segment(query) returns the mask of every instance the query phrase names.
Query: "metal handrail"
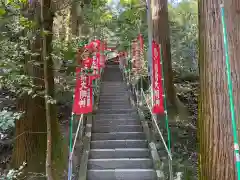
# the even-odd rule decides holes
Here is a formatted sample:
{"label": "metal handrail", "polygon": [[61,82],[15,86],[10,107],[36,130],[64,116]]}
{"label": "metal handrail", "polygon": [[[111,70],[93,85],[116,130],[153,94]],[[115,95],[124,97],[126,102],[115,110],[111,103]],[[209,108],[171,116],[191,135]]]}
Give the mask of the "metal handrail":
{"label": "metal handrail", "polygon": [[[170,160],[172,161],[172,155],[167,146],[164,139],[161,131],[159,127],[158,126],[157,121],[155,116],[153,116],[152,109],[148,102],[147,101],[146,95],[145,94],[142,88],[141,89],[141,93],[142,97],[144,97],[146,103],[151,114],[152,118],[153,121],[156,127],[157,131],[160,136],[163,143],[166,151],[168,155]],[[138,95],[136,88],[134,88],[134,92],[133,92],[135,95],[137,99],[137,102],[139,102]],[[123,76],[126,77],[124,71],[123,72]],[[125,77],[126,81],[128,81],[127,78],[126,79]],[[142,99],[141,99],[142,101],[144,100]],[[128,83],[130,83],[129,81]]]}
{"label": "metal handrail", "polygon": [[[83,125],[84,114],[81,114],[79,119],[78,126],[76,131],[74,140],[73,145],[71,148],[70,152],[69,152],[68,173],[68,180],[71,180],[72,178],[72,164],[74,151],[76,144],[78,135],[80,131],[80,130]],[[101,82],[100,78],[99,80],[98,78],[96,81],[96,87],[98,88]],[[71,121],[73,121],[73,118],[74,114],[72,114]],[[102,76],[103,70],[99,73],[101,73]],[[100,89],[97,89],[97,92],[99,92],[98,90]]]}
{"label": "metal handrail", "polygon": [[72,147],[72,151],[70,155],[69,159],[72,160],[72,158],[74,151],[76,143],[80,128],[82,124],[84,115],[82,114],[81,114],[78,124],[78,125],[75,135],[74,142]]}
{"label": "metal handrail", "polygon": [[172,156],[171,153],[168,148],[166,144],[161,131],[159,127],[158,126],[157,121],[155,116],[153,116],[152,109],[148,102],[147,101],[146,95],[145,94],[142,88],[141,87],[141,91],[142,97],[144,97],[146,103],[150,112],[151,112],[152,119],[156,127],[157,131],[160,136],[165,148],[165,149],[167,152],[170,159],[171,160],[172,160]]}
{"label": "metal handrail", "polygon": [[[72,147],[72,151],[70,155],[70,159],[72,160],[72,158],[74,151],[77,139],[78,135],[79,134],[81,125],[83,125],[82,121],[83,123],[83,120],[84,114],[80,114],[82,115],[80,116],[77,128],[75,135],[74,142]],[[96,81],[96,87],[98,87],[100,82],[100,81],[98,78]]]}

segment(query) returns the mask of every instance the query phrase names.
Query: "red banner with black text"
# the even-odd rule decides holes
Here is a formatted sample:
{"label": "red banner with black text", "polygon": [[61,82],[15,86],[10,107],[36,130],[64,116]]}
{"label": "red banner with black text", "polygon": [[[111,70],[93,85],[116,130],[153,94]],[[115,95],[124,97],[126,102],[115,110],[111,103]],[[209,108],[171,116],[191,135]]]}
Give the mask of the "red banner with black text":
{"label": "red banner with black text", "polygon": [[153,99],[153,103],[152,112],[156,114],[160,114],[164,113],[164,94],[162,80],[162,69],[160,52],[160,47],[157,43],[153,41],[152,44],[152,79]]}

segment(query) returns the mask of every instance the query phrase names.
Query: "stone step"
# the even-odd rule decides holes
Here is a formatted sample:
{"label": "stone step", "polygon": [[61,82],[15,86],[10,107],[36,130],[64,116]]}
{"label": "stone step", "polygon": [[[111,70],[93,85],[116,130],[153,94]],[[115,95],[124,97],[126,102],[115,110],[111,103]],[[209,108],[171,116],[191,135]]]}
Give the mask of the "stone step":
{"label": "stone step", "polygon": [[131,106],[130,102],[129,101],[129,100],[122,101],[118,101],[114,102],[116,101],[112,101],[108,100],[110,101],[106,101],[103,99],[99,101],[99,106],[104,105],[120,106],[124,105],[129,106]]}
{"label": "stone step", "polygon": [[102,81],[102,85],[114,86],[118,86],[123,87],[123,85],[127,84],[123,81],[118,81],[114,82],[108,81],[104,81],[104,78]]}
{"label": "stone step", "polygon": [[156,173],[157,172],[152,169],[116,169],[114,170],[110,169],[107,169],[103,170],[88,170],[87,175],[88,180],[156,180],[157,178]]}
{"label": "stone step", "polygon": [[[129,113],[131,112],[122,112],[122,111],[118,113],[114,113],[108,110],[97,110],[98,115],[97,113],[96,118],[98,120],[116,120],[120,119],[127,120],[134,120],[138,119],[138,114],[135,112]],[[114,111],[113,109],[112,111]]]}
{"label": "stone step", "polygon": [[111,81],[104,81],[104,78],[101,83],[102,88],[103,87],[110,86],[114,86],[118,87],[116,86],[123,87],[124,87],[125,83],[126,82],[120,81],[113,82]]}
{"label": "stone step", "polygon": [[113,86],[105,85],[107,86],[102,85],[100,86],[100,90],[101,90],[100,94],[109,92],[113,93],[114,92],[120,92],[124,93],[122,92],[127,92],[127,89],[124,84],[117,86]]}
{"label": "stone step", "polygon": [[116,107],[107,106],[103,107],[102,106],[98,108],[98,111],[108,111],[107,113],[111,113],[109,111],[126,111],[124,112],[123,113],[123,114],[127,111],[131,111],[129,110],[136,111],[131,107],[127,108],[129,107],[120,107],[122,108],[118,107],[120,108]]}
{"label": "stone step", "polygon": [[114,90],[110,88],[109,89],[104,91],[100,92],[100,96],[123,96],[121,95],[126,96],[127,95],[127,91],[126,90],[118,91]]}
{"label": "stone step", "polygon": [[146,148],[148,147],[147,142],[146,140],[99,140],[95,141],[91,141],[91,148],[94,149],[104,149],[121,148]]}
{"label": "stone step", "polygon": [[117,106],[127,107],[125,106],[129,107],[132,107],[129,100],[121,101],[115,101],[117,102],[111,101],[104,101],[103,99],[99,102],[99,106],[112,106],[117,107],[115,106],[119,107]]}
{"label": "stone step", "polygon": [[106,103],[104,102],[110,103],[110,102],[115,104],[122,103],[128,103],[129,105],[129,98],[127,97],[128,98],[123,97],[117,98],[108,98],[100,97],[99,102],[100,103]]}
{"label": "stone step", "polygon": [[89,159],[88,164],[88,169],[148,169],[153,167],[153,164],[151,159],[147,158],[116,158],[113,159]]}
{"label": "stone step", "polygon": [[143,130],[142,126],[138,125],[115,125],[117,126],[111,125],[112,126],[107,125],[109,126],[95,126],[92,128],[92,132],[99,133],[117,132],[142,132]]}
{"label": "stone step", "polygon": [[129,95],[127,85],[123,80],[122,75],[118,66],[114,65],[115,66],[107,66],[104,71],[103,78],[101,83],[99,104],[93,124],[90,145],[91,149],[89,153],[87,179],[90,180],[156,180],[156,171],[153,170],[153,164],[148,147],[148,143],[142,127],[141,122],[137,120],[138,116],[136,109],[131,106],[129,99]]}
{"label": "stone step", "polygon": [[130,110],[134,111],[136,110],[132,107],[128,105],[124,106],[122,105],[118,106],[106,105],[100,105],[98,108],[98,110],[109,110],[118,111],[116,110],[125,111],[130,111]]}
{"label": "stone step", "polygon": [[137,118],[136,114],[115,114],[101,113],[103,114],[98,113],[96,116],[96,121],[99,120],[114,120],[112,121],[119,120],[136,120],[136,116]]}
{"label": "stone step", "polygon": [[[122,91],[127,90],[125,83],[123,83],[115,85],[111,84],[113,85],[110,84],[102,83],[100,87],[101,89],[102,90],[107,90],[108,92],[109,89],[113,89],[117,91],[122,90]],[[103,91],[104,92],[106,91]]]}
{"label": "stone step", "polygon": [[122,92],[121,93],[119,92],[114,92],[102,93],[101,92],[100,97],[105,98],[113,98],[117,99],[128,98],[129,97],[126,91]]}
{"label": "stone step", "polygon": [[140,140],[145,140],[146,138],[145,134],[142,132],[113,132],[109,133],[92,133],[92,140],[96,141],[97,140],[125,140],[130,139],[135,140],[133,139]]}
{"label": "stone step", "polygon": [[120,104],[102,104],[102,102],[99,106],[99,108],[106,108],[115,109],[113,108],[122,109],[128,109],[126,108],[131,109],[132,109],[132,106],[129,104],[124,104],[126,105],[122,104],[118,105]]}
{"label": "stone step", "polygon": [[[103,77],[103,79],[106,83],[106,81],[109,82],[109,81],[112,82],[122,82],[122,78],[120,77],[109,77],[111,78],[107,77],[109,78]],[[107,76],[111,76],[109,75],[111,74],[107,75]]]}
{"label": "stone step", "polygon": [[100,94],[100,100],[103,100],[104,102],[107,101],[111,101],[116,103],[117,102],[126,102],[126,100],[129,100],[129,96],[125,96],[124,94],[120,95],[109,95],[103,96],[105,95],[101,96]]}
{"label": "stone step", "polygon": [[95,116],[104,115],[108,115],[106,114],[114,115],[118,116],[119,114],[126,115],[137,115],[137,112],[133,109],[127,109],[127,110],[125,109],[121,110],[123,109],[116,110],[112,110],[110,111],[109,109],[105,109],[105,110],[102,109],[97,111],[98,114]]}
{"label": "stone step", "polygon": [[119,95],[117,94],[127,95],[128,91],[127,89],[117,89],[116,87],[116,89],[109,87],[106,89],[102,89],[101,87],[100,91],[101,89],[100,96],[103,95],[107,96],[108,95]]}
{"label": "stone step", "polygon": [[131,119],[125,119],[115,118],[113,121],[113,119],[97,120],[97,119],[93,121],[93,126],[108,125],[112,125],[110,124],[117,125],[140,125],[140,121],[139,120]]}
{"label": "stone step", "polygon": [[112,158],[148,158],[150,157],[150,153],[148,149],[140,148],[118,148],[116,149],[91,149],[90,154],[90,159],[95,159],[100,158],[98,159],[105,158],[103,159]]}
{"label": "stone step", "polygon": [[123,85],[125,84],[122,84],[118,86],[113,86],[105,85],[107,86],[101,85],[100,89],[102,91],[99,93],[114,92],[126,92],[127,90],[127,88]]}
{"label": "stone step", "polygon": [[100,95],[100,97],[109,98],[115,97],[120,99],[123,98],[129,98],[129,95],[127,91],[119,92],[115,92],[110,89],[109,91],[111,92],[104,93],[100,93],[99,97]]}
{"label": "stone step", "polygon": [[121,106],[124,105],[129,106],[130,104],[130,103],[129,99],[122,100],[116,101],[108,100],[100,99],[99,101],[99,105],[103,104],[104,105],[117,105],[115,106],[119,105]]}
{"label": "stone step", "polygon": [[123,82],[117,82],[115,83],[107,81],[105,82],[103,81],[101,85],[101,88],[109,88],[107,87],[122,89],[126,88],[126,84]]}
{"label": "stone step", "polygon": [[125,97],[124,95],[119,95],[121,96],[107,96],[103,97],[105,96],[100,96],[100,103],[103,102],[111,102],[115,103],[120,102],[128,102],[129,101],[129,97]]}
{"label": "stone step", "polygon": [[[122,84],[116,85],[103,84],[102,83],[100,87],[101,89],[102,90],[110,91],[108,90],[111,89],[118,91],[126,91],[127,90],[126,86],[127,87],[123,82]],[[105,91],[101,91],[104,92],[105,92]]]}

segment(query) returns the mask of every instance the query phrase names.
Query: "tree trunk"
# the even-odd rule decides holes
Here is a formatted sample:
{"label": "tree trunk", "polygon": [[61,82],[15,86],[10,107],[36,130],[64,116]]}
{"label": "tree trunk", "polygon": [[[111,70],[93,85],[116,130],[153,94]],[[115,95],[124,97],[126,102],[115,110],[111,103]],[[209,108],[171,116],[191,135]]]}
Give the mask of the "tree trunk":
{"label": "tree trunk", "polygon": [[[223,38],[221,21],[220,6],[223,0],[201,0],[199,4],[199,32],[200,52],[199,56],[200,78],[200,88],[199,111],[198,129],[199,145],[199,154],[200,180],[227,180],[236,180],[233,144],[233,140],[231,120],[226,71],[225,60],[223,45]],[[239,50],[239,14],[237,14],[236,4],[238,0],[227,0],[225,4],[226,14],[225,18],[227,23],[231,69],[234,86],[234,97],[236,108],[239,112],[239,100],[240,80],[238,75],[240,70],[239,61],[236,55]]]}
{"label": "tree trunk", "polygon": [[[24,162],[28,162],[25,170],[25,176],[28,173],[39,173],[43,176],[45,176],[45,164],[47,144],[47,136],[46,113],[45,108],[44,98],[40,96],[33,98],[29,95],[25,95],[19,100],[18,107],[19,110],[25,111],[25,116],[20,120],[16,122],[16,135],[17,137],[14,148],[12,162],[13,167],[18,167]],[[65,155],[66,151],[62,143],[62,138],[60,132],[59,124],[56,115],[56,109],[55,105],[50,105],[51,119],[51,128],[52,126],[51,136],[53,144],[52,145],[51,157],[52,161],[52,167],[54,174],[54,179],[58,180],[62,179],[62,175],[63,169],[66,165],[65,160]],[[34,85],[38,87],[38,90],[44,91],[44,77],[43,66],[37,66],[31,63],[27,64],[28,68],[27,74],[38,78],[34,78]],[[48,60],[48,83],[50,91],[49,92],[50,96],[54,98],[54,83],[52,67],[53,67],[53,63],[51,57]],[[32,51],[39,54],[42,54],[42,40],[39,33],[36,38],[32,44]],[[44,26],[46,31],[52,32],[53,16],[49,16],[48,17],[49,13],[44,13],[47,15],[44,20]],[[49,55],[52,51],[52,33],[48,33],[46,36],[46,54]],[[35,20],[38,20],[39,24],[40,24],[39,4],[33,7],[36,8],[35,13]],[[43,65],[43,58],[39,55],[34,59]],[[40,176],[39,179],[43,179]]]}
{"label": "tree trunk", "polygon": [[89,26],[85,23],[84,22],[84,7],[85,9],[87,8],[91,8],[90,3],[91,5],[91,1],[87,0],[82,0],[81,5],[80,13],[78,17],[78,24],[80,28],[79,31],[80,29],[80,37],[85,37],[83,36],[87,37],[90,33],[90,29]]}
{"label": "tree trunk", "polygon": [[[240,67],[240,63],[239,59],[240,55],[240,1],[238,0],[229,0],[224,3],[226,18],[225,16],[227,28],[229,34],[228,38],[229,42],[229,52],[231,63],[232,74],[233,88],[234,101],[236,106],[235,107],[236,118],[238,125],[239,128],[240,126],[239,121],[238,121],[240,117],[240,110],[239,112],[240,104],[240,95],[239,91],[240,87],[240,77],[238,71],[239,73]],[[239,132],[239,139],[240,137],[240,130]]]}
{"label": "tree trunk", "polygon": [[173,75],[171,58],[170,37],[169,27],[168,16],[168,1],[166,0],[152,0],[151,3],[152,3],[152,7],[153,33],[153,40],[160,44],[161,44],[163,54],[164,72],[166,94],[168,106],[171,106],[176,107],[176,95],[173,83]]}
{"label": "tree trunk", "polygon": [[74,36],[78,36],[79,34],[79,23],[77,11],[77,8],[81,8],[79,7],[79,3],[75,1],[73,1],[71,7],[71,29],[72,33]]}
{"label": "tree trunk", "polygon": [[[42,56],[44,71],[44,81],[45,91],[44,95],[45,97],[46,119],[47,131],[47,139],[46,160],[46,176],[48,180],[53,180],[52,165],[52,132],[51,121],[52,119],[56,119],[56,112],[51,112],[52,108],[51,109],[52,104],[50,100],[53,99],[54,95],[54,82],[50,81],[54,78],[52,73],[53,63],[51,57],[51,55],[52,49],[47,48],[46,40],[47,40],[45,33],[46,30],[48,34],[50,33],[52,34],[53,22],[53,18],[54,16],[51,12],[50,6],[52,1],[48,0],[41,0],[41,33],[43,37],[42,38]],[[48,36],[48,42],[51,46],[52,40],[52,36],[51,34],[50,40]]]}

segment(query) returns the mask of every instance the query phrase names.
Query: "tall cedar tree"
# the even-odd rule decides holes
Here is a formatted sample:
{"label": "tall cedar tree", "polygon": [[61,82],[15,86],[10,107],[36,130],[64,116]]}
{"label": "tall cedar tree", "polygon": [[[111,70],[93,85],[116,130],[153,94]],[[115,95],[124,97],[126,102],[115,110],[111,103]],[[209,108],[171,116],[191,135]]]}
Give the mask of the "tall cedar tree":
{"label": "tall cedar tree", "polygon": [[153,36],[153,40],[160,44],[161,44],[163,54],[164,68],[165,85],[168,105],[171,106],[176,107],[176,96],[175,89],[173,83],[173,76],[172,65],[171,56],[170,37],[168,11],[168,1],[166,0],[153,0],[151,1],[152,5],[151,4],[152,8]]}
{"label": "tall cedar tree", "polygon": [[[200,78],[199,116],[198,123],[199,153],[200,180],[227,180],[235,180],[236,178],[235,166],[233,150],[233,141],[230,110],[226,72],[225,59],[223,45],[223,37],[221,21],[220,6],[223,0],[200,0],[199,5],[199,44],[200,52],[199,56]],[[229,47],[231,70],[233,85],[233,93],[236,107],[237,119],[239,119],[240,77],[239,75],[240,67],[239,55],[240,51],[240,28],[239,0],[225,0],[225,5],[227,29],[229,43]]]}

